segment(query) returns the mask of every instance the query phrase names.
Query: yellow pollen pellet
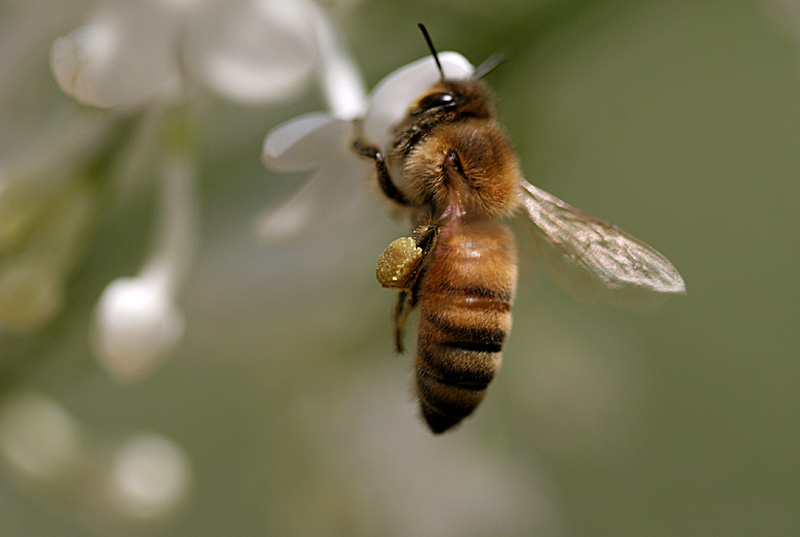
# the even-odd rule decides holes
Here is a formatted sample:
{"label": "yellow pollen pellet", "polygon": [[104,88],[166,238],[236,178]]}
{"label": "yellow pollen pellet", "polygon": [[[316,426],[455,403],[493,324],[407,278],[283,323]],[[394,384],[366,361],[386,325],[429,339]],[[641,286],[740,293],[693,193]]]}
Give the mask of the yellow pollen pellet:
{"label": "yellow pollen pellet", "polygon": [[392,242],[379,257],[376,270],[376,276],[380,284],[385,288],[406,289],[412,284],[410,280],[417,268],[422,257],[422,249],[417,246],[415,240],[411,237],[403,237]]}

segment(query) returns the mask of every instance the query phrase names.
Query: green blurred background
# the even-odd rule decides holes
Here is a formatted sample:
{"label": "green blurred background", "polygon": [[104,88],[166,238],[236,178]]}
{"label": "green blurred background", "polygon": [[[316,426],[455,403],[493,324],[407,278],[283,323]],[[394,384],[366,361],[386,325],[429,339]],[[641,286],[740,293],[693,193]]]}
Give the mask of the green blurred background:
{"label": "green blurred background", "polygon": [[[800,339],[798,332],[800,257],[800,25],[767,1],[548,1],[366,0],[350,6],[334,5],[341,30],[371,86],[396,67],[427,54],[415,23],[425,22],[440,50],[458,50],[477,64],[497,50],[508,50],[507,60],[487,78],[499,96],[500,115],[517,146],[527,179],[578,207],[614,223],[658,248],[678,267],[687,282],[688,296],[673,299],[656,316],[641,316],[602,305],[584,306],[559,289],[537,260],[532,245],[521,244],[521,281],[503,367],[476,415],[451,434],[434,439],[417,419],[410,388],[410,358],[393,355],[389,318],[395,297],[374,281],[375,260],[388,242],[407,232],[373,203],[361,219],[287,245],[263,246],[252,233],[254,216],[301,184],[302,178],[269,174],[259,163],[260,144],[269,127],[323,104],[312,95],[281,109],[248,109],[215,102],[204,130],[204,241],[197,269],[183,299],[188,325],[183,346],[155,377],[130,388],[113,384],[91,360],[86,336],[92,304],[109,279],[137,271],[148,238],[146,198],[104,216],[70,288],[68,311],[40,335],[0,339],[2,388],[35,387],[61,403],[98,436],[144,430],[165,434],[184,448],[193,468],[192,492],[182,509],[168,521],[123,528],[95,524],[0,474],[0,535],[80,535],[571,536],[787,536],[800,532]],[[3,103],[3,139],[13,138],[15,120],[45,115],[65,103],[47,72],[47,42],[31,54],[37,91]]]}

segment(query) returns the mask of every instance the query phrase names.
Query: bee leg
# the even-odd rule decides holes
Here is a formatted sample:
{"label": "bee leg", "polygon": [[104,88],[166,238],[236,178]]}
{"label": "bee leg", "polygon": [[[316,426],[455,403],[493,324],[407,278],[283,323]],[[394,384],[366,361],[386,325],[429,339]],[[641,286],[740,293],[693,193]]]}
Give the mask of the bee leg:
{"label": "bee leg", "polygon": [[405,290],[413,288],[425,260],[432,249],[438,236],[439,228],[436,224],[419,225],[411,237],[403,237],[392,242],[379,257],[376,269],[376,277],[381,285],[386,288]]}
{"label": "bee leg", "polygon": [[357,155],[372,160],[375,164],[377,172],[379,185],[383,193],[392,200],[401,205],[411,205],[406,197],[397,187],[391,179],[384,155],[376,146],[368,144],[363,139],[359,138],[353,142],[353,149]]}
{"label": "bee leg", "polygon": [[399,354],[404,353],[404,328],[408,317],[414,306],[411,292],[407,290],[403,290],[398,293],[398,301],[393,315],[394,335],[396,350]]}
{"label": "bee leg", "polygon": [[404,351],[404,328],[409,314],[416,306],[418,301],[419,283],[424,264],[424,260],[434,247],[439,233],[439,226],[433,223],[426,225],[421,225],[414,232],[414,239],[418,248],[422,250],[419,261],[415,269],[407,279],[408,288],[401,290],[398,294],[398,301],[394,313],[393,319],[396,350],[401,355]]}
{"label": "bee leg", "polygon": [[[392,318],[394,322],[394,345],[398,353],[402,355],[405,350],[403,343],[403,332],[410,313],[416,307],[419,290],[419,281],[422,274],[425,259],[433,248],[439,235],[439,228],[436,224],[420,225],[414,231],[414,236],[405,238],[413,240],[416,245],[413,262],[414,268],[407,268],[408,272],[402,280],[402,286],[397,296],[397,304],[394,309],[394,314]],[[402,261],[403,266],[409,265],[413,260],[407,259]],[[378,280],[384,283],[379,275]]]}
{"label": "bee leg", "polygon": [[438,237],[440,229],[438,225],[434,223],[427,224],[422,224],[415,229],[413,236],[418,247],[422,249],[422,254],[423,258],[427,256],[434,246]]}
{"label": "bee leg", "polygon": [[403,237],[392,242],[379,257],[376,268],[376,278],[382,287],[401,290],[406,290],[412,287],[423,259],[423,249],[417,246],[414,237]]}

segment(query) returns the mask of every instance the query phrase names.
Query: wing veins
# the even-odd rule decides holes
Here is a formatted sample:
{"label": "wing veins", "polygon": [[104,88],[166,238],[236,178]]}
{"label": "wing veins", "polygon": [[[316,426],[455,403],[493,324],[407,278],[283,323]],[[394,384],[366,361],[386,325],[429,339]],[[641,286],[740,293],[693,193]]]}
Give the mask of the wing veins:
{"label": "wing veins", "polygon": [[600,298],[610,303],[635,307],[662,303],[669,295],[685,293],[685,285],[678,271],[664,256],[648,245],[617,227],[570,205],[558,198],[522,180],[520,184],[522,206],[531,224],[535,244],[546,262],[555,275],[581,298],[593,300]]}

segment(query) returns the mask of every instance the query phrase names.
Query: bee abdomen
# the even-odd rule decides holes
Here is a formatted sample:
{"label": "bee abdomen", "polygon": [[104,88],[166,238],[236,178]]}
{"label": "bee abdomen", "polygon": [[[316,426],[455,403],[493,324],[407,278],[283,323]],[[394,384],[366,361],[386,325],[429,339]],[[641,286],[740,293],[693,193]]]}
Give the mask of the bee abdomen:
{"label": "bee abdomen", "polygon": [[511,307],[516,281],[515,253],[512,239],[503,227],[476,233],[464,232],[441,239],[433,260],[422,277],[420,292],[421,310],[416,362],[416,389],[420,402],[421,413],[434,433],[444,432],[471,414],[482,400],[501,363],[503,346],[511,327]]}
{"label": "bee abdomen", "polygon": [[[486,390],[500,366],[502,357],[502,346],[507,336],[511,321],[508,301],[497,301],[488,308],[479,310],[472,306],[463,307],[459,298],[450,297],[449,305],[432,313],[424,303],[420,324],[420,335],[417,348],[416,381],[422,414],[434,433],[441,433],[458,423],[475,409],[485,396]],[[430,297],[430,302],[438,303],[442,296]]]}

